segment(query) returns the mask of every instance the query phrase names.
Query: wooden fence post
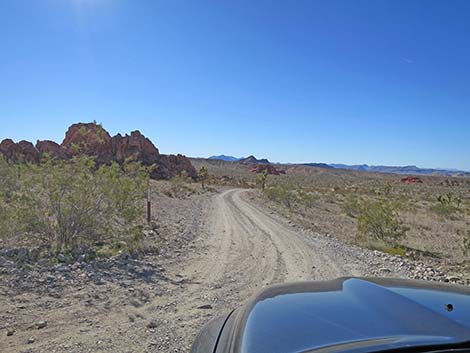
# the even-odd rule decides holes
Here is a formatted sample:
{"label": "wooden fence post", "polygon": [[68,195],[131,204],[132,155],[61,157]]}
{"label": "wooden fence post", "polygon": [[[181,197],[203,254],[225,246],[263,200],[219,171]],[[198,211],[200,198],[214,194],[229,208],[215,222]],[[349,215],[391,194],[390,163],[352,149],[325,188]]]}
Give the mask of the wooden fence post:
{"label": "wooden fence post", "polygon": [[147,201],[147,222],[150,223],[151,221],[151,195],[150,186],[150,182],[148,182],[148,186]]}

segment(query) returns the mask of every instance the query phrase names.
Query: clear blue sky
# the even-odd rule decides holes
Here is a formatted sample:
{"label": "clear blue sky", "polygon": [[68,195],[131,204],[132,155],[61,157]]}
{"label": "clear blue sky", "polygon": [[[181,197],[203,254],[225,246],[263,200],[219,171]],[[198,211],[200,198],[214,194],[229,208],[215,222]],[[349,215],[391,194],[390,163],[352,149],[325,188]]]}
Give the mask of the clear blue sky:
{"label": "clear blue sky", "polygon": [[0,138],[61,140],[68,125],[74,122],[96,120],[113,134],[138,129],[151,138],[163,153],[183,153],[193,157],[224,153],[237,156],[254,155],[284,162],[336,162],[459,168],[470,170],[470,0],[417,1],[409,0],[332,1],[298,0],[294,1],[218,0],[210,1],[142,0],[0,0]]}

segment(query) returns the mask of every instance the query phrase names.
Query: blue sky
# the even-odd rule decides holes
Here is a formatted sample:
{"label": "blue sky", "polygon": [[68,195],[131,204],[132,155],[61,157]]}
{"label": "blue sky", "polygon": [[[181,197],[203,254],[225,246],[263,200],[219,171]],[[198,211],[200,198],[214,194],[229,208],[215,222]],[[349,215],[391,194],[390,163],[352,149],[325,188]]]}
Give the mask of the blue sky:
{"label": "blue sky", "polygon": [[161,152],[203,156],[222,153],[240,156],[251,154],[282,162],[319,162],[360,163],[470,169],[470,1],[357,0],[331,1],[300,0],[292,1],[218,0],[211,1],[145,0],[2,0],[0,7],[0,138],[62,140],[67,126],[73,122],[97,120],[112,134],[138,129],[153,140]]}

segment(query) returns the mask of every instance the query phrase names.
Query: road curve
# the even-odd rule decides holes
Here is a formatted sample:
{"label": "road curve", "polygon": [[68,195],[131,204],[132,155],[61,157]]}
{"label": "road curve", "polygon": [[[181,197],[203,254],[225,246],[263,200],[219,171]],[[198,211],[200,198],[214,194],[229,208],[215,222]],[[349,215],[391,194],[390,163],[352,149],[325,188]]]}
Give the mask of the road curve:
{"label": "road curve", "polygon": [[[209,211],[205,229],[199,236],[194,247],[194,253],[184,260],[176,270],[171,271],[184,279],[182,287],[173,292],[173,303],[178,310],[173,313],[166,312],[165,316],[169,322],[185,322],[183,329],[175,328],[177,335],[189,346],[195,334],[209,318],[231,311],[263,287],[276,283],[297,281],[330,279],[343,276],[360,276],[368,274],[368,266],[357,251],[346,245],[337,246],[326,238],[292,226],[283,218],[250,201],[248,190],[238,189],[231,189],[215,195]],[[209,310],[202,309],[210,306]]]}

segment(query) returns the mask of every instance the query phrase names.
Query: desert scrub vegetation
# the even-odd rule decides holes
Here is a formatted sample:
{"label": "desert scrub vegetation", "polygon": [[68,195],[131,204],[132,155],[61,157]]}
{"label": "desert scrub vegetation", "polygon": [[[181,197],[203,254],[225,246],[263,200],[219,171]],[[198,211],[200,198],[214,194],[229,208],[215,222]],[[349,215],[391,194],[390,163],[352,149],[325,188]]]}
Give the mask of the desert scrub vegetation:
{"label": "desert scrub vegetation", "polygon": [[260,185],[261,189],[264,190],[265,190],[267,180],[268,176],[268,172],[265,170],[263,170],[263,171],[257,174],[256,177],[256,184]]}
{"label": "desert scrub vegetation", "polygon": [[396,204],[384,198],[376,200],[366,200],[362,201],[359,207],[357,219],[358,239],[367,242],[370,240],[382,242],[387,245],[394,247],[399,246],[399,242],[405,238],[408,227],[405,226],[399,218],[398,213],[398,208]]}
{"label": "desert scrub vegetation", "polygon": [[342,211],[348,216],[352,218],[357,218],[359,213],[361,204],[360,205],[361,199],[361,198],[354,194],[348,193],[350,194],[345,195],[343,201],[341,205]]}
{"label": "desert scrub vegetation", "polygon": [[469,256],[470,254],[470,229],[469,229],[467,230],[466,230],[463,236],[462,247],[463,254],[466,256]]}
{"label": "desert scrub vegetation", "polygon": [[196,193],[195,189],[191,186],[193,183],[193,181],[184,170],[179,175],[172,177],[169,181],[170,187],[164,191],[164,194],[169,197],[180,198],[184,198]]}
{"label": "desert scrub vegetation", "polygon": [[289,209],[291,209],[296,201],[297,197],[294,190],[291,189],[288,185],[284,184],[278,184],[264,189],[265,194],[269,200],[280,203]]}
{"label": "desert scrub vegetation", "polygon": [[0,238],[3,244],[16,245],[27,245],[50,244],[56,253],[66,253],[77,246],[85,244],[97,244],[135,249],[143,233],[143,203],[149,177],[150,169],[132,161],[119,165],[115,163],[97,166],[92,157],[78,157],[68,161],[62,161],[47,159],[38,164],[13,164],[0,157],[0,176],[2,180],[0,184]]}
{"label": "desert scrub vegetation", "polygon": [[447,193],[437,196],[436,202],[431,206],[431,210],[443,218],[447,218],[454,219],[458,218],[458,214],[462,209],[462,197],[451,192],[447,192]]}
{"label": "desert scrub vegetation", "polygon": [[198,179],[200,180],[202,188],[203,190],[205,187],[205,182],[208,177],[208,172],[207,168],[203,166],[203,167],[200,168],[198,172]]}
{"label": "desert scrub vegetation", "polygon": [[[263,191],[268,199],[283,206],[293,214],[307,216],[311,214],[320,214],[331,223],[345,223],[349,225],[355,225],[355,229],[349,233],[354,236],[355,241],[368,247],[379,248],[383,250],[389,249],[398,253],[402,253],[401,241],[405,239],[408,228],[399,217],[399,211],[404,208],[399,196],[393,194],[394,190],[390,184],[381,185],[365,188],[359,191],[357,187],[353,189],[337,186],[328,187],[311,185],[305,186],[285,179],[274,182]],[[346,218],[353,220],[348,222]]]}
{"label": "desert scrub vegetation", "polygon": [[[401,182],[402,175],[358,172],[332,169],[285,165],[281,167],[288,173],[279,176],[271,175],[264,191],[260,195],[264,203],[272,209],[281,213],[296,223],[317,232],[324,234],[332,234],[347,242],[358,243],[358,218],[364,202],[376,202],[383,199],[392,204],[395,217],[404,227],[409,228],[406,232],[406,236],[398,240],[399,248],[394,249],[392,245],[381,244],[382,250],[402,254],[406,252],[411,256],[441,258],[451,264],[470,260],[470,254],[464,255],[462,248],[465,234],[470,228],[470,177],[422,176],[423,183],[415,184],[405,184]],[[251,173],[245,166],[234,163],[220,163],[240,178],[245,177],[255,181],[256,174]],[[358,244],[367,247],[378,247],[380,240],[372,244],[373,236],[362,236],[363,242]],[[222,175],[224,170],[215,168],[212,162],[205,162],[211,173]],[[368,243],[363,241],[369,239]]]}
{"label": "desert scrub vegetation", "polygon": [[[351,193],[344,195],[334,190],[324,190],[322,194],[314,190],[307,190],[298,185],[290,184],[285,182],[276,184],[266,188],[264,192],[268,199],[284,206],[289,210],[302,211],[306,209],[319,209],[319,202],[325,202],[329,204],[338,204],[346,215],[356,220],[357,228],[357,235],[356,240],[368,246],[373,243],[380,243],[384,246],[393,247],[398,247],[400,243],[406,236],[407,228],[400,219],[398,213],[400,206],[399,202],[390,200],[385,196],[390,196],[391,189],[388,185],[383,189],[375,190],[369,194],[372,196],[362,197]],[[335,199],[332,203],[331,199]]]}

